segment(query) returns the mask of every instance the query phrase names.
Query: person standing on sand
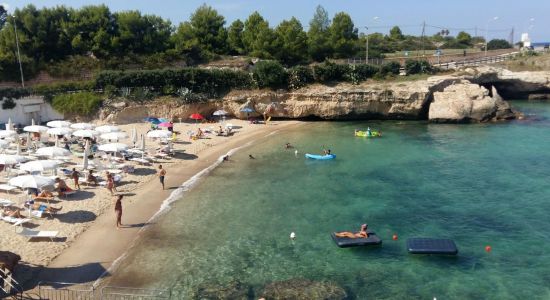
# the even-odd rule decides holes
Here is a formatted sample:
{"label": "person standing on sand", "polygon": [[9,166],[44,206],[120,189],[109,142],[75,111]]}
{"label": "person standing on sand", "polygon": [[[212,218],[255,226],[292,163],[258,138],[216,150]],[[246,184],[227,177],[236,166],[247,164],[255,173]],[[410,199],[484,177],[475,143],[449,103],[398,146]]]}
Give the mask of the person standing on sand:
{"label": "person standing on sand", "polygon": [[123,195],[118,195],[115,204],[116,223],[117,229],[119,229],[122,225],[121,221],[122,213],[122,206],[121,201],[123,197]]}
{"label": "person standing on sand", "polygon": [[164,180],[166,174],[166,170],[162,168],[162,165],[159,165],[159,169],[158,174],[161,185],[162,183],[162,187],[163,191],[165,189]]}
{"label": "person standing on sand", "polygon": [[77,168],[73,168],[72,171],[71,176],[74,181],[75,189],[76,187],[79,191],[80,190],[79,179],[79,172],[75,169]]}

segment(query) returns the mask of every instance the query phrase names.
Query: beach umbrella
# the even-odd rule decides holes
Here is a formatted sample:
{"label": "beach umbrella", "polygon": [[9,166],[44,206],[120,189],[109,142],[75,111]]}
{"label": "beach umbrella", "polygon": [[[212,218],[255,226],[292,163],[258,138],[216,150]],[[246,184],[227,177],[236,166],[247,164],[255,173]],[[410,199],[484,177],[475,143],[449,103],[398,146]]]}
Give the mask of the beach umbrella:
{"label": "beach umbrella", "polygon": [[0,130],[0,138],[4,138],[11,137],[17,135],[17,132],[12,130]]}
{"label": "beach umbrella", "polygon": [[213,115],[216,116],[222,116],[229,115],[227,114],[229,113],[224,110],[218,110],[214,112]]}
{"label": "beach umbrella", "polygon": [[23,162],[27,160],[27,158],[23,156],[19,155],[14,155],[0,154],[0,164],[5,165],[11,165]]}
{"label": "beach umbrella", "polygon": [[72,131],[70,128],[66,127],[55,127],[47,130],[47,134],[52,135],[58,136],[63,135],[68,135],[72,133]]}
{"label": "beach umbrella", "polygon": [[147,132],[147,136],[149,138],[167,138],[171,137],[172,133],[172,132],[164,130],[155,130]]}
{"label": "beach umbrella", "polygon": [[158,122],[160,123],[159,119],[155,117],[148,117],[143,120],[146,122]]}
{"label": "beach umbrella", "polygon": [[107,144],[99,145],[98,150],[108,152],[118,152],[123,151],[128,149],[128,147],[126,144],[120,143],[111,143]]}
{"label": "beach umbrella", "polygon": [[83,161],[83,168],[85,171],[88,167],[88,158],[90,151],[90,143],[87,139],[86,141],[84,150]]}
{"label": "beach umbrella", "polygon": [[46,147],[40,148],[34,153],[38,156],[59,157],[67,156],[72,155],[70,151],[64,148],[53,146],[55,147]]}
{"label": "beach umbrella", "polygon": [[6,127],[5,129],[8,130],[12,130],[13,126],[12,121],[10,116],[8,119],[8,124],[7,122]]}
{"label": "beach umbrella", "polygon": [[21,155],[21,146],[19,140],[17,142],[16,151],[16,155]]}
{"label": "beach umbrella", "polygon": [[157,125],[160,127],[164,127],[168,128],[173,127],[173,123],[169,122],[163,122]]}
{"label": "beach umbrella", "polygon": [[118,131],[120,132],[114,132],[104,133],[100,135],[100,138],[104,140],[117,140],[127,138],[128,136],[126,132]]}
{"label": "beach umbrella", "polygon": [[4,140],[0,140],[0,148],[3,148],[4,149],[9,147],[10,143],[9,141]]}
{"label": "beach umbrella", "polygon": [[246,107],[244,108],[239,111],[244,112],[247,114],[247,120],[249,117],[249,113],[254,112],[254,110],[252,108]]}
{"label": "beach umbrella", "polygon": [[137,141],[137,131],[135,127],[133,127],[131,133],[131,141],[133,144],[135,148],[135,145]]}
{"label": "beach umbrella", "polygon": [[22,188],[31,188],[40,189],[46,186],[53,186],[55,182],[53,178],[43,176],[35,175],[24,175],[22,176],[18,176],[13,178],[8,181],[9,185],[10,185]]}
{"label": "beach umbrella", "polygon": [[96,127],[95,130],[102,133],[118,132],[122,130],[118,127],[113,125],[104,125],[102,126]]}
{"label": "beach umbrella", "polygon": [[144,151],[145,153],[146,149],[145,135],[143,135],[142,133],[141,138],[141,149],[143,153]]}
{"label": "beach umbrella", "polygon": [[158,118],[158,119],[161,123],[164,122],[170,122],[170,120],[166,118]]}
{"label": "beach umbrella", "polygon": [[24,163],[20,165],[20,170],[21,170],[29,172],[40,172],[48,170],[52,170],[56,168],[59,164],[59,162],[54,160],[35,160],[37,161],[32,161]]}
{"label": "beach umbrella", "polygon": [[94,128],[94,125],[89,123],[77,123],[70,125],[70,128],[82,130],[89,130]]}
{"label": "beach umbrella", "polygon": [[27,149],[32,146],[32,141],[30,133],[27,133],[26,140]]}
{"label": "beach umbrella", "polygon": [[57,120],[55,121],[51,121],[46,124],[48,127],[57,128],[62,128],[71,127],[69,126],[73,123],[67,121],[61,120]]}
{"label": "beach umbrella", "polygon": [[81,137],[92,138],[99,135],[100,133],[94,130],[88,129],[84,129],[82,130],[78,130],[72,133],[73,136]]}
{"label": "beach umbrella", "polygon": [[196,120],[201,120],[205,118],[200,114],[198,113],[193,113],[195,114],[190,115],[190,118]]}
{"label": "beach umbrella", "polygon": [[22,129],[26,132],[30,132],[37,133],[46,132],[49,128],[45,126],[37,125],[30,125],[32,126],[27,126]]}
{"label": "beach umbrella", "polygon": [[34,126],[35,125],[35,121],[33,117],[31,121],[31,126]]}

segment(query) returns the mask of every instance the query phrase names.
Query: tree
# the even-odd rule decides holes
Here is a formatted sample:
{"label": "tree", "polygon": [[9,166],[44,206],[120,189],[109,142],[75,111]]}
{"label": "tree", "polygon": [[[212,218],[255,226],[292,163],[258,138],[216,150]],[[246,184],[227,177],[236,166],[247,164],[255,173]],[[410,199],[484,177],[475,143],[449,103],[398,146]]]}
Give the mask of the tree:
{"label": "tree", "polygon": [[8,16],[7,10],[5,9],[4,5],[0,5],[0,28],[1,30],[4,26],[7,20]]}
{"label": "tree", "polygon": [[463,31],[460,31],[456,37],[457,42],[465,46],[471,46],[472,44],[472,39],[471,35]]}
{"label": "tree", "polygon": [[112,40],[112,47],[117,50],[119,55],[124,55],[129,52],[137,54],[150,54],[165,51],[168,47],[172,29],[171,23],[157,16],[151,15],[143,15],[138,11],[124,11],[115,13],[114,17],[118,25],[118,29],[116,35]]}
{"label": "tree", "polygon": [[354,55],[355,51],[355,43],[358,38],[358,30],[355,28],[350,16],[344,12],[340,12],[335,15],[332,22],[330,29],[330,42],[334,50],[334,56],[337,58],[346,58]]}
{"label": "tree", "polygon": [[250,55],[262,58],[271,58],[273,48],[274,34],[269,25],[258,12],[253,12],[247,19],[244,24],[244,28],[242,38],[243,44],[247,53]]}
{"label": "tree", "polygon": [[404,37],[401,30],[398,26],[394,26],[390,31],[390,38],[394,40],[402,40]]}
{"label": "tree", "polygon": [[207,54],[203,50],[198,39],[194,34],[193,28],[190,22],[185,22],[180,24],[174,35],[172,37],[172,41],[175,47],[176,52],[185,55],[189,59],[190,64],[205,61],[207,58]]}
{"label": "tree", "polygon": [[329,30],[330,22],[327,11],[323,7],[319,5],[316,9],[313,19],[309,22],[310,28],[307,35],[308,41],[308,51],[311,58],[316,61],[324,61],[328,57],[330,57],[332,52],[332,48],[329,41]]}
{"label": "tree", "polygon": [[494,39],[488,42],[487,47],[488,50],[505,49],[512,48],[512,47],[508,41],[501,39]]}
{"label": "tree", "polygon": [[217,11],[211,7],[203,4],[192,14],[189,23],[192,38],[196,39],[201,50],[209,54],[222,54],[226,53],[227,47],[227,30],[224,28],[225,20],[223,16],[219,15]]}
{"label": "tree", "polygon": [[281,22],[275,30],[275,40],[274,57],[284,64],[289,65],[299,64],[306,60],[307,50],[307,37],[300,22],[294,17],[290,20]]}
{"label": "tree", "polygon": [[242,38],[244,28],[244,24],[241,20],[237,19],[230,26],[228,30],[228,44],[230,51],[230,53],[234,54],[238,54],[240,55],[245,53],[244,45]]}

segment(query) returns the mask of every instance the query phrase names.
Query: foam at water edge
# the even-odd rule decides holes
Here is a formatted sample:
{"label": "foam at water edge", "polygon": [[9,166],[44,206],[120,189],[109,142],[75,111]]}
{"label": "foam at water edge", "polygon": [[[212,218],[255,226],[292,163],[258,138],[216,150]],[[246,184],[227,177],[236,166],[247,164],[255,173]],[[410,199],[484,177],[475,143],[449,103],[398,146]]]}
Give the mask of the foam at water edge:
{"label": "foam at water edge", "polygon": [[[183,197],[184,193],[190,190],[203,178],[211,172],[223,162],[223,157],[227,155],[231,156],[239,150],[249,146],[254,142],[250,141],[239,147],[231,149],[225,154],[219,157],[213,164],[202,170],[183,183],[169,195],[169,197],[164,200],[159,209],[147,222],[148,225],[172,209],[170,205]],[[113,273],[124,259],[128,256],[129,250],[133,248],[139,239],[140,235],[148,226],[144,226],[139,230],[138,234],[124,253],[114,261],[108,269],[94,282],[93,287],[95,288],[99,286],[105,275]],[[275,131],[265,136],[269,136],[279,131]]]}

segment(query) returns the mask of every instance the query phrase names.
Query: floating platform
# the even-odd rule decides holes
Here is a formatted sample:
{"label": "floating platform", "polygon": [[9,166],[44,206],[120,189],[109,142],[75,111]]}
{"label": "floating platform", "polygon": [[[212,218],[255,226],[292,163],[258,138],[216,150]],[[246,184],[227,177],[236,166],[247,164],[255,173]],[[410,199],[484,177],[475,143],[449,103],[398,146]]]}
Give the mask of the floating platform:
{"label": "floating platform", "polygon": [[458,249],[453,240],[449,239],[423,238],[409,238],[406,243],[408,252],[412,254],[428,254],[451,255],[458,255]]}
{"label": "floating platform", "polygon": [[357,238],[337,237],[334,232],[330,235],[338,247],[343,248],[364,246],[379,245],[382,243],[382,240],[377,236],[375,232],[368,231],[368,238]]}

